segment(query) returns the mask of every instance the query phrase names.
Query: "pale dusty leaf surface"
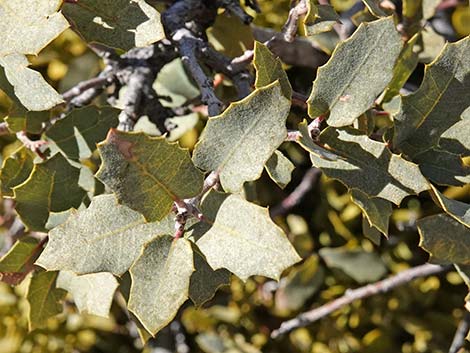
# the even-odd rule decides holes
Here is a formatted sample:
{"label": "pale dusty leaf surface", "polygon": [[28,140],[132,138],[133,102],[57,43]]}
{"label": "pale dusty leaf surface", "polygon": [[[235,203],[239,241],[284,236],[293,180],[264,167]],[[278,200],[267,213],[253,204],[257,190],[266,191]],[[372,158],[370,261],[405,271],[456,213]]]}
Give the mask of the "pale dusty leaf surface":
{"label": "pale dusty leaf surface", "polygon": [[188,298],[190,278],[194,270],[193,259],[193,251],[190,242],[183,238],[175,240],[171,236],[167,235],[154,240],[145,246],[142,253],[130,270],[132,282],[128,306],[130,311],[134,313],[146,330],[154,335],[171,321],[175,316],[179,308]]}
{"label": "pale dusty leaf surface", "polygon": [[292,173],[295,168],[294,164],[281,152],[278,150],[276,150],[266,163],[265,167],[268,174],[271,178],[279,187],[284,188],[291,182]]}
{"label": "pale dusty leaf surface", "polygon": [[117,203],[116,198],[112,195],[102,195],[94,198],[87,209],[78,211],[69,217],[67,221],[50,231],[48,244],[36,263],[40,266],[50,270],[66,270],[81,274],[100,272],[109,272],[117,275],[121,275],[128,270],[134,261],[139,255],[141,248],[145,243],[174,229],[174,223],[169,218],[159,223],[146,223],[141,214]]}
{"label": "pale dusty leaf surface", "polygon": [[258,179],[262,172],[264,165],[274,152],[284,140],[287,135],[287,130],[285,126],[290,107],[290,101],[282,95],[279,81],[266,87],[257,89],[244,99],[238,102],[232,103],[221,115],[210,118],[195,149],[193,157],[194,163],[200,168],[207,171],[218,171],[222,186],[226,192],[238,192],[242,189],[244,182]]}

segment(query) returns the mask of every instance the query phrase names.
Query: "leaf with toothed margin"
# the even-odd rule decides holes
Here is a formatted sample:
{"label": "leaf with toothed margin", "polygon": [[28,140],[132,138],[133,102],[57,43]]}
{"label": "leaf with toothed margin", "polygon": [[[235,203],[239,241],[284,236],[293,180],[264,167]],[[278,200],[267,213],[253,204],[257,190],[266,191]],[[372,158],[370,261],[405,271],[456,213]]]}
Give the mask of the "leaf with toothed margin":
{"label": "leaf with toothed margin", "polygon": [[362,114],[373,105],[377,97],[384,89],[393,77],[393,70],[395,62],[402,48],[402,42],[394,24],[394,20],[390,17],[361,25],[350,38],[338,45],[328,63],[319,69],[308,102],[309,116],[314,117],[328,114],[327,123],[331,126],[339,127],[350,125]]}
{"label": "leaf with toothed margin", "polygon": [[245,281],[252,275],[261,275],[278,280],[285,269],[301,260],[284,233],[278,226],[273,223],[269,216],[268,210],[247,201],[237,195],[232,195],[211,191],[203,199],[201,207],[204,218],[203,222],[206,226],[205,232],[197,238],[196,243],[210,265],[214,269],[225,268]]}
{"label": "leaf with toothed margin", "polygon": [[0,280],[11,285],[17,285],[22,281],[33,268],[33,264],[35,260],[39,255],[40,249],[39,242],[37,239],[30,237],[25,237],[17,240],[5,255],[0,258]]}
{"label": "leaf with toothed margin", "polygon": [[306,15],[303,20],[304,29],[306,36],[313,36],[320,33],[326,32],[331,30],[336,23],[340,23],[339,16],[335,11],[333,7],[329,5],[320,4],[316,4],[316,0],[307,0],[308,11]]}
{"label": "leaf with toothed margin", "polygon": [[273,181],[282,189],[290,183],[293,170],[296,168],[291,161],[280,152],[281,151],[276,150],[275,152],[266,163],[265,168],[268,174]]}
{"label": "leaf with toothed margin", "polygon": [[175,200],[180,200],[196,196],[201,192],[203,185],[203,174],[193,164],[187,150],[181,148],[175,143],[170,143],[163,137],[151,137],[143,133],[127,133],[111,129],[105,141],[99,144],[98,148],[103,162],[96,176],[114,192],[121,203],[143,214],[147,221],[159,221],[170,213]]}
{"label": "leaf with toothed margin", "polygon": [[259,42],[255,41],[254,56],[253,63],[256,70],[256,75],[255,88],[261,88],[279,80],[282,93],[287,99],[291,99],[292,93],[292,89],[286,73],[282,67],[282,61],[272,53],[267,46]]}
{"label": "leaf with toothed margin", "polygon": [[0,4],[0,52],[0,87],[8,94],[14,93],[16,97],[26,109],[38,111],[50,109],[63,102],[61,97],[44,79],[40,73],[28,68],[29,64],[26,55],[36,55],[46,46],[69,26],[68,22],[59,11],[62,1],[58,0],[38,0],[34,1],[2,0]]}
{"label": "leaf with toothed margin", "polygon": [[60,271],[56,283],[57,288],[61,288],[69,292],[72,296],[77,307],[81,313],[86,313],[103,317],[108,317],[114,294],[118,286],[116,278],[111,274],[106,272],[81,275],[77,275],[69,271]]}
{"label": "leaf with toothed margin", "polygon": [[176,315],[180,307],[188,298],[190,278],[194,270],[193,259],[193,252],[190,241],[184,238],[176,239],[167,235],[158,238],[145,245],[142,253],[130,269],[130,273],[132,281],[128,306],[129,310],[136,316],[148,332],[154,335],[169,323]]}
{"label": "leaf with toothed margin", "polygon": [[357,189],[365,193],[370,197],[378,197],[392,202],[399,205],[404,197],[430,189],[427,181],[422,175],[417,165],[408,161],[397,155],[391,153],[386,144],[372,140],[367,135],[363,135],[360,131],[350,128],[343,128],[339,129],[327,128],[319,136],[320,143],[329,145],[331,153],[337,154],[337,160],[326,160],[322,155],[315,152],[310,153],[311,159],[314,166],[319,168],[329,177],[339,180],[349,188]]}
{"label": "leaf with toothed margin", "polygon": [[384,17],[389,15],[385,10],[385,9],[380,6],[380,2],[382,2],[382,0],[362,0],[363,2],[372,14],[377,17]]}
{"label": "leaf with toothed margin", "polygon": [[62,301],[65,297],[66,291],[56,287],[56,283],[58,272],[40,272],[36,271],[31,278],[26,296],[29,303],[28,321],[30,330],[46,326],[48,319],[61,313],[63,309]]}
{"label": "leaf with toothed margin", "polygon": [[[53,141],[66,156],[70,159],[78,160],[80,158],[88,158],[96,148],[96,144],[104,140],[110,128],[115,128],[118,124],[118,118],[120,110],[109,107],[105,107],[99,108],[95,106],[89,106],[84,108],[74,109],[63,118],[59,120],[46,132],[46,136]],[[83,139],[89,151],[80,151],[79,138]]]}
{"label": "leaf with toothed margin", "polygon": [[126,51],[136,47],[144,47],[156,42],[164,38],[164,31],[160,19],[160,14],[151,6],[143,0],[82,0],[75,2],[71,2],[63,4],[63,11],[66,17],[73,23],[74,27],[85,39],[88,42],[100,43],[113,48],[122,49]]}
{"label": "leaf with toothed margin", "polygon": [[460,222],[453,218],[445,214],[440,214],[423,218],[417,221],[417,224],[420,236],[420,246],[431,254],[430,262],[443,264],[454,263],[464,265],[470,265],[470,229]]}
{"label": "leaf with toothed margin", "polygon": [[189,290],[189,297],[195,306],[199,307],[214,297],[215,293],[219,288],[230,284],[231,275],[230,272],[224,269],[213,270],[209,265],[202,254],[198,250],[193,243],[194,264],[195,270],[191,276]]}
{"label": "leaf with toothed margin", "polygon": [[375,228],[379,231],[386,236],[388,235],[389,219],[392,213],[392,206],[390,202],[381,198],[375,197],[370,197],[366,194],[354,188],[351,192],[352,200],[361,210],[369,223],[370,226]]}
{"label": "leaf with toothed margin", "polygon": [[3,197],[13,197],[14,195],[12,188],[24,182],[30,175],[33,169],[35,156],[32,151],[24,147],[23,147],[4,160],[1,169],[0,179],[1,185],[1,192]]}
{"label": "leaf with toothed margin", "polygon": [[79,185],[80,170],[74,167],[59,153],[45,162],[34,165],[33,170],[28,178],[22,184],[18,185],[13,188],[14,196],[16,203],[15,209],[23,222],[30,230],[45,231],[45,226],[49,217],[50,212],[58,212],[65,211],[71,208],[77,208],[81,203],[86,193]]}
{"label": "leaf with toothed margin", "polygon": [[84,210],[76,211],[70,216],[66,222],[53,229],[49,232],[49,240],[43,252],[35,263],[40,266],[49,270],[66,270],[81,274],[101,272],[109,272],[117,275],[121,275],[126,272],[138,256],[142,246],[147,242],[154,238],[174,231],[174,221],[169,217],[160,223],[146,223],[142,215],[125,206],[118,204],[114,195],[101,195],[93,198],[88,208]]}
{"label": "leaf with toothed margin", "polygon": [[247,97],[240,101],[231,104],[221,115],[210,118],[195,149],[193,157],[194,163],[200,168],[207,171],[218,171],[222,187],[228,192],[238,192],[242,189],[244,182],[258,179],[262,173],[264,165],[287,136],[286,121],[290,108],[290,101],[282,95],[280,84],[276,81],[268,86],[257,89]]}
{"label": "leaf with toothed margin", "polygon": [[[426,67],[423,81],[419,89],[413,93],[402,98],[402,110],[394,117],[395,127],[393,146],[412,158],[417,155],[433,148],[439,147],[441,136],[450,129],[461,121],[465,112],[469,108],[470,96],[470,80],[468,79],[470,71],[470,36],[456,42],[447,44],[442,51],[438,58]],[[458,138],[457,136],[450,139]]]}
{"label": "leaf with toothed margin", "polygon": [[470,204],[465,203],[457,200],[450,199],[446,197],[441,193],[432,185],[432,194],[437,202],[436,203],[449,215],[459,222],[470,228]]}

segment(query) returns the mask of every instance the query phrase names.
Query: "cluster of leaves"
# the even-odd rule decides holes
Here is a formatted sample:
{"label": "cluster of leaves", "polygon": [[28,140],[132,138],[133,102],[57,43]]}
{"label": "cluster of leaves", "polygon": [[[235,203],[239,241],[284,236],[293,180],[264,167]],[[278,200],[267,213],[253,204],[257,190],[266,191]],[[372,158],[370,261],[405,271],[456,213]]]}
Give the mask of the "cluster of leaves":
{"label": "cluster of leaves", "polygon": [[[345,195],[362,216],[362,234],[378,245],[382,234],[388,237],[390,218],[408,195],[432,196],[434,214],[417,220],[422,246],[436,263],[454,263],[466,282],[469,269],[470,204],[452,199],[443,189],[447,186],[460,187],[470,184],[470,171],[466,158],[470,156],[469,74],[470,38],[447,44],[426,69],[420,88],[410,95],[399,94],[423,56],[415,48],[427,46],[422,30],[409,25],[406,42],[395,27],[397,19],[375,1],[364,1],[368,9],[356,17],[364,21],[349,39],[336,42],[329,62],[318,70],[307,102],[309,118],[323,121],[320,136],[312,135],[309,124],[291,113],[292,88],[282,64],[263,43],[254,43],[255,90],[247,97],[232,104],[219,116],[209,117],[191,153],[165,137],[117,131],[119,108],[95,105],[65,112],[61,119],[47,125],[64,100],[37,71],[28,68],[27,55],[35,55],[71,24],[88,43],[100,43],[123,51],[157,42],[163,35],[158,12],[142,0],[101,2],[80,0],[62,5],[60,1],[8,1],[3,2],[0,60],[0,86],[12,101],[6,120],[10,131],[41,135],[49,142],[50,157],[43,161],[25,146],[5,154],[0,178],[3,197],[14,199],[16,212],[30,234],[19,239],[0,261],[1,280],[17,285],[37,266],[27,284],[29,329],[42,327],[63,310],[62,302],[69,291],[79,311],[101,316],[108,316],[116,290],[120,290],[144,340],[155,335],[172,320],[188,297],[198,308],[213,297],[217,289],[230,283],[232,273],[244,282],[255,274],[279,280],[284,270],[305,258],[281,283],[275,297],[277,314],[296,312],[317,292],[326,274],[318,256],[291,244],[282,228],[272,221],[266,208],[255,204],[248,188],[263,181],[263,171],[282,189],[289,184],[295,168],[289,157],[306,151],[313,167],[319,168],[326,177],[338,180],[348,189]],[[339,269],[359,283],[379,280],[388,270],[379,257],[370,251],[324,246],[318,253],[329,268]],[[303,30],[312,41],[324,42],[339,18],[332,8],[310,0]],[[198,340],[201,349],[212,352],[222,344],[221,352],[234,344],[241,352],[255,349],[240,340],[218,342],[221,338],[203,331]],[[183,237],[175,235],[174,206],[193,206]],[[204,311],[186,311],[183,320],[188,327],[208,320]],[[215,173],[220,183],[218,190],[204,188],[204,173]],[[328,215],[336,233],[350,235],[341,222]],[[416,22],[427,16],[420,8],[406,17]],[[286,123],[295,127],[290,143]],[[48,233],[48,237],[37,240],[38,233]],[[235,278],[231,287],[241,285]]]}

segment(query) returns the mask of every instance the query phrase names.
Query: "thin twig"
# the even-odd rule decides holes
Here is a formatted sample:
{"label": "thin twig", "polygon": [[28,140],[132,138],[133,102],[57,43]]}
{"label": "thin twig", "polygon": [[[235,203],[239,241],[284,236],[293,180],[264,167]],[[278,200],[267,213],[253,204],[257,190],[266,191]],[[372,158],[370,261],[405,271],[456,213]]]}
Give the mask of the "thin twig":
{"label": "thin twig", "polygon": [[456,353],[464,346],[466,337],[469,332],[470,326],[470,312],[466,311],[456,330],[452,343],[449,350],[449,353]]}
{"label": "thin twig", "polygon": [[6,122],[2,122],[1,124],[0,122],[0,136],[5,135],[11,134],[11,132],[8,128],[8,124]]}
{"label": "thin twig", "polygon": [[34,141],[30,139],[25,131],[21,131],[16,134],[16,135],[19,141],[22,142],[25,147],[29,149],[35,153],[40,157],[45,160],[47,158],[41,150],[42,147],[48,144],[48,142],[43,140],[36,140]]}
{"label": "thin twig", "polygon": [[305,174],[300,184],[295,188],[293,192],[286,197],[280,204],[274,207],[270,211],[270,216],[273,218],[288,213],[290,210],[301,202],[305,196],[313,187],[321,174],[321,170],[317,168],[310,168]]}
{"label": "thin twig", "polygon": [[74,98],[78,96],[89,89],[94,88],[102,87],[107,85],[111,83],[112,78],[108,76],[100,77],[102,76],[98,76],[93,78],[86,81],[81,82],[64,93],[62,95],[64,101],[69,102]]}
{"label": "thin twig", "polygon": [[417,278],[437,274],[449,270],[452,266],[442,266],[430,264],[423,264],[401,272],[391,277],[372,284],[367,285],[353,290],[347,290],[343,296],[324,305],[301,314],[295,318],[282,323],[280,327],[271,333],[271,338],[276,338],[293,330],[310,324],[357,300],[366,298],[374,295],[388,292],[398,286],[408,283]]}

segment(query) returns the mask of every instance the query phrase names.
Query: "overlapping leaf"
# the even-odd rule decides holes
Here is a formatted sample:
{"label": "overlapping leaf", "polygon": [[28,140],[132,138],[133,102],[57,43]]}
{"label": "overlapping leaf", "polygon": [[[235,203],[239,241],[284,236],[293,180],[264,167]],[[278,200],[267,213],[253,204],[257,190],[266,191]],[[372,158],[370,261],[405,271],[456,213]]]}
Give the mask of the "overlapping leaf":
{"label": "overlapping leaf", "polygon": [[266,209],[251,203],[236,195],[230,195],[211,191],[204,199],[201,207],[204,215],[204,222],[209,228],[196,242],[197,246],[205,256],[209,264],[213,269],[226,268],[244,281],[253,275],[261,275],[279,280],[282,271],[300,260],[297,254],[282,230],[272,222]]}
{"label": "overlapping leaf", "polygon": [[198,307],[213,298],[217,290],[221,287],[230,284],[230,272],[224,269],[213,270],[206,261],[202,254],[199,253],[198,249],[193,249],[194,259],[194,266],[195,270],[191,276],[189,290],[189,297],[194,304]]}
{"label": "overlapping leaf", "polygon": [[464,265],[470,265],[470,229],[460,222],[453,218],[445,214],[440,214],[431,216],[418,220],[417,223],[421,239],[419,245],[431,254],[431,261],[439,263],[454,263]]}
{"label": "overlapping leaf", "polygon": [[256,75],[255,88],[261,88],[270,84],[278,80],[280,84],[282,93],[287,99],[291,99],[292,93],[292,89],[286,73],[282,67],[282,63],[279,58],[276,58],[266,45],[256,41],[255,44],[253,64],[254,64],[256,71]]}
{"label": "overlapping leaf", "polygon": [[12,285],[16,285],[24,279],[27,274],[33,267],[32,265],[39,254],[38,243],[37,239],[29,237],[25,237],[18,240],[0,260],[0,280],[8,283]]}
{"label": "overlapping leaf", "polygon": [[397,32],[392,18],[385,18],[370,23],[362,24],[350,38],[338,45],[328,63],[319,69],[308,102],[310,116],[315,117],[329,113],[327,121],[329,125],[337,127],[350,125],[363,113],[373,105],[376,98],[384,89],[392,78],[394,65],[402,47],[400,36]]}
{"label": "overlapping leaf", "polygon": [[164,38],[164,32],[160,20],[160,14],[143,0],[79,0],[81,1],[65,3],[63,7],[63,12],[71,21],[74,25],[75,29],[84,37],[87,42],[94,42],[103,44],[110,47],[122,49],[127,51],[135,47],[144,47]]}
{"label": "overlapping leaf", "polygon": [[264,165],[278,147],[284,140],[287,134],[285,124],[290,108],[290,101],[282,95],[281,88],[278,81],[266,87],[257,89],[245,99],[231,104],[221,115],[210,118],[195,149],[193,159],[196,165],[205,171],[219,171],[221,184],[226,192],[239,192],[245,182],[255,180],[261,175]]}
{"label": "overlapping leaf", "polygon": [[58,212],[65,211],[71,208],[77,208],[81,203],[85,195],[85,191],[79,185],[80,170],[74,167],[59,153],[43,163],[35,164],[32,172],[28,179],[21,184],[13,188],[14,196],[16,203],[16,210],[24,224],[31,230],[44,231],[50,212]]}
{"label": "overlapping leaf", "polygon": [[[49,43],[68,27],[68,23],[61,13],[57,12],[61,4],[61,0],[38,0],[33,2],[12,0],[1,0],[0,5],[0,40],[2,44],[0,48],[0,64],[3,68],[5,77],[13,87],[16,96],[24,107],[30,110],[47,110],[62,102],[60,95],[47,83],[39,73],[28,68],[29,63],[25,55],[29,54],[36,55]],[[4,87],[4,82],[1,88],[9,92],[12,87]]]}
{"label": "overlapping leaf", "polygon": [[307,36],[312,36],[321,33],[325,32],[330,31],[335,24],[339,22],[339,15],[335,11],[333,7],[329,5],[319,4],[314,0],[310,0],[306,2],[308,7],[308,11],[303,21],[304,27],[305,32]]}
{"label": "overlapping leaf", "polygon": [[394,145],[406,154],[411,157],[438,146],[442,134],[460,121],[463,113],[470,106],[470,63],[467,59],[470,55],[470,38],[468,37],[454,43],[448,43],[438,58],[426,68],[424,79],[419,89],[413,94],[403,97],[402,110],[395,118],[395,124]]}
{"label": "overlapping leaf", "polygon": [[174,223],[167,221],[159,223],[146,223],[142,215],[118,203],[113,195],[102,195],[94,198],[87,209],[75,212],[66,222],[55,228],[49,234],[49,241],[45,249],[37,261],[38,265],[50,270],[66,270],[81,274],[87,273],[106,272],[121,275],[126,272],[138,256],[142,246],[150,240],[174,230]]}
{"label": "overlapping leaf", "polygon": [[56,283],[58,272],[52,271],[50,272],[35,272],[31,279],[26,297],[27,297],[29,304],[29,311],[28,320],[30,330],[46,326],[48,319],[62,312],[63,307],[61,303],[66,294],[66,291],[62,289],[56,288]]}
{"label": "overlapping leaf", "polygon": [[[118,117],[120,110],[109,107],[100,108],[93,106],[83,108],[74,110],[62,119],[58,121],[47,131],[46,135],[49,139],[53,140],[56,144],[67,157],[71,159],[76,159],[89,157],[91,153],[95,150],[97,143],[105,139],[107,133],[110,128],[115,128],[118,124]],[[80,145],[79,143],[82,139],[87,147],[85,151],[80,151]]]}
{"label": "overlapping leaf", "polygon": [[118,283],[115,277],[111,274],[106,272],[89,274],[79,276],[70,271],[60,271],[56,282],[56,286],[69,292],[72,296],[79,311],[83,313],[85,312],[91,314],[104,317],[108,317],[114,294],[118,286]]}
{"label": "overlapping leaf", "polygon": [[389,219],[392,213],[392,206],[390,202],[378,197],[370,197],[363,192],[356,189],[353,189],[351,193],[353,202],[360,207],[370,226],[377,229],[386,236],[388,235]]}
{"label": "overlapping leaf", "polygon": [[193,253],[190,242],[184,238],[175,240],[170,236],[163,236],[154,240],[145,246],[142,254],[130,269],[132,283],[128,305],[130,311],[134,313],[146,330],[154,335],[174,318],[179,308],[188,298],[190,278],[194,270],[193,261]]}
{"label": "overlapping leaf", "polygon": [[2,195],[5,197],[12,197],[14,196],[12,188],[22,183],[28,178],[32,171],[34,166],[34,154],[28,149],[23,147],[3,161],[0,177]]}
{"label": "overlapping leaf", "polygon": [[351,128],[344,128],[340,129],[326,128],[320,136],[320,142],[328,145],[337,156],[337,160],[325,159],[322,152],[310,151],[313,165],[321,169],[327,176],[339,180],[350,188],[358,189],[370,197],[378,197],[392,202],[399,205],[402,199],[408,195],[417,194],[429,188],[428,182],[421,174],[418,166],[390,152],[385,144],[372,140],[358,131]]}
{"label": "overlapping leaf", "polygon": [[276,150],[274,154],[270,157],[265,166],[266,170],[271,178],[279,187],[283,188],[289,184],[291,180],[292,173],[295,167],[289,159],[283,155],[280,151]]}
{"label": "overlapping leaf", "polygon": [[121,202],[131,208],[142,213],[148,221],[159,221],[169,214],[175,200],[193,197],[199,194],[203,185],[203,175],[192,163],[188,151],[182,149],[175,143],[170,143],[163,137],[150,137],[142,133],[130,133],[120,132],[112,129],[108,135],[106,140],[98,145],[103,162],[97,174],[98,179],[111,188]]}
{"label": "overlapping leaf", "polygon": [[432,187],[432,193],[440,207],[449,215],[459,222],[470,228],[470,204],[465,203],[460,201],[447,198],[434,187]]}

